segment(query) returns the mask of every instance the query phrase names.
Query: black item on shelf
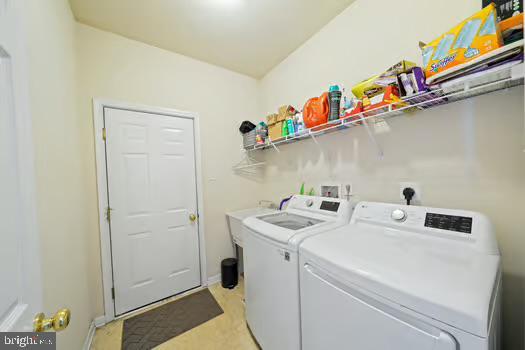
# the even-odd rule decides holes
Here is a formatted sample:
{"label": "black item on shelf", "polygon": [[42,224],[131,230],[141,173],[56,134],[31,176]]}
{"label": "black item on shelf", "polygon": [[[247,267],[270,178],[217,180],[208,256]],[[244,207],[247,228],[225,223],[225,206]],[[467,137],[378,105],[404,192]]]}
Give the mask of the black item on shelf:
{"label": "black item on shelf", "polygon": [[524,36],[523,30],[524,29],[520,28],[519,29],[515,29],[507,31],[504,36],[503,41],[504,39],[504,44],[507,45],[517,41],[522,40]]}
{"label": "black item on shelf", "polygon": [[523,12],[523,4],[522,0],[482,0],[482,8],[484,8],[490,4],[490,3],[494,3],[496,6],[498,18],[498,21],[502,21]]}
{"label": "black item on shelf", "polygon": [[239,129],[239,131],[243,134],[245,134],[255,129],[256,127],[256,125],[255,125],[249,121],[243,121],[240,126]]}
{"label": "black item on shelf", "polygon": [[330,92],[329,93],[329,102],[330,100],[329,109],[330,109],[329,114],[329,121],[331,121],[339,119],[340,115],[340,105],[342,96],[342,92],[340,91],[332,91]]}
{"label": "black item on shelf", "polygon": [[238,284],[238,260],[235,258],[228,258],[221,261],[221,283],[223,288],[232,289]]}

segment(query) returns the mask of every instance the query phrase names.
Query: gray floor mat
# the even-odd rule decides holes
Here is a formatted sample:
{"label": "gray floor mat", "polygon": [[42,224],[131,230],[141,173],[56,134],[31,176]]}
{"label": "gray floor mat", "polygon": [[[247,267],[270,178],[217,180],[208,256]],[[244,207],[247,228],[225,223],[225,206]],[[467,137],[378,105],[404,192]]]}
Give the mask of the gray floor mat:
{"label": "gray floor mat", "polygon": [[218,304],[208,289],[205,289],[133,317],[125,320],[123,325],[122,346],[122,350],[145,350],[150,349],[207,321],[223,313],[222,309]]}

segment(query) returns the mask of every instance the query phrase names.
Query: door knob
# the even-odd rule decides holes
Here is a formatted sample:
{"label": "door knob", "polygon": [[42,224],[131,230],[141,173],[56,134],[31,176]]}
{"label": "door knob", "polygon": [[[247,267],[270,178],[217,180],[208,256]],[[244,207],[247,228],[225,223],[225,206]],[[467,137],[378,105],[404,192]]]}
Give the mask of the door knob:
{"label": "door knob", "polygon": [[191,214],[190,213],[189,218],[191,222],[195,222],[197,220],[197,216],[195,214]]}
{"label": "door knob", "polygon": [[71,313],[69,309],[65,308],[58,311],[53,317],[49,318],[45,318],[44,313],[38,313],[35,317],[33,323],[33,327],[35,332],[43,332],[52,329],[57,332],[65,329],[69,324],[71,316]]}

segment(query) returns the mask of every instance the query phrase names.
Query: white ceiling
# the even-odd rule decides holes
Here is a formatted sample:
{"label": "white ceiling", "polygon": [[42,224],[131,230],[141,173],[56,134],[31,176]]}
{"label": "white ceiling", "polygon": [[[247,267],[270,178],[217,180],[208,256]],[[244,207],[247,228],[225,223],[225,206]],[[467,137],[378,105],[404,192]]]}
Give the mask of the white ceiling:
{"label": "white ceiling", "polygon": [[255,77],[260,78],[280,62],[355,0],[70,0],[77,21],[155,46],[185,55]]}

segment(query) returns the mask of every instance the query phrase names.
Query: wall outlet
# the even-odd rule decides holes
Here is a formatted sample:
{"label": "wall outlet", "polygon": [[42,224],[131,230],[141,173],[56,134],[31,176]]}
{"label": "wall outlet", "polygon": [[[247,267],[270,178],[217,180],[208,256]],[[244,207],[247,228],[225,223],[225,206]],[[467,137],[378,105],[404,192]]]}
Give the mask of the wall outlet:
{"label": "wall outlet", "polygon": [[324,183],[320,185],[319,190],[320,196],[324,197],[333,198],[343,198],[342,195],[343,194],[342,189],[341,190],[342,186],[340,183]]}
{"label": "wall outlet", "polygon": [[422,196],[421,187],[419,183],[413,182],[401,182],[399,183],[400,187],[399,186],[400,199],[402,199],[404,203],[406,200],[403,194],[403,190],[408,187],[409,187],[415,190],[415,194],[412,200],[412,203],[417,202],[417,203],[421,203]]}

